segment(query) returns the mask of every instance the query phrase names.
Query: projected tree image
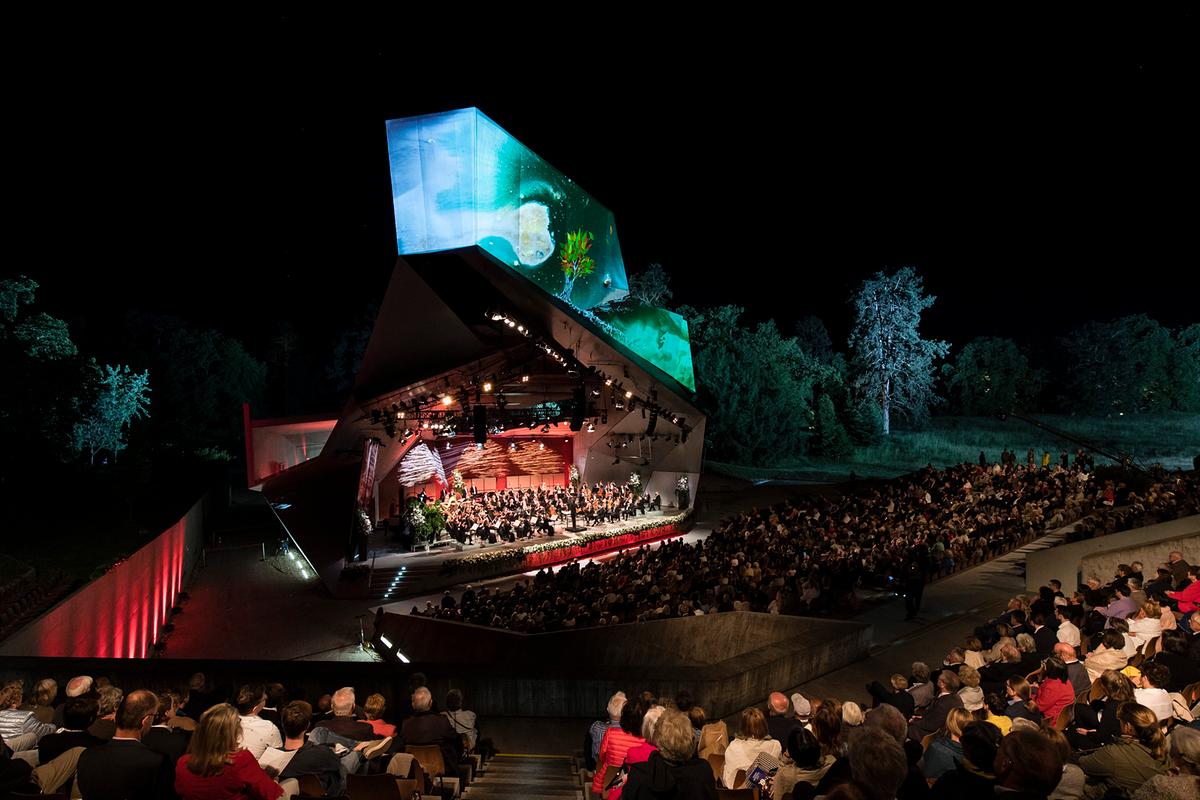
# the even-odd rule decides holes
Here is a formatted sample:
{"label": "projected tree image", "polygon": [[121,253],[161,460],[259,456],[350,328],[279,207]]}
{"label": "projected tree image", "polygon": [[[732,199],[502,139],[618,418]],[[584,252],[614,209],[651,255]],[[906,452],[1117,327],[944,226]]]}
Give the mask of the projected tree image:
{"label": "projected tree image", "polygon": [[567,302],[571,302],[571,295],[574,284],[577,278],[592,274],[595,266],[595,261],[588,253],[592,245],[593,237],[590,232],[579,230],[568,233],[567,241],[561,247],[560,256],[564,277],[564,285],[559,294],[560,298]]}

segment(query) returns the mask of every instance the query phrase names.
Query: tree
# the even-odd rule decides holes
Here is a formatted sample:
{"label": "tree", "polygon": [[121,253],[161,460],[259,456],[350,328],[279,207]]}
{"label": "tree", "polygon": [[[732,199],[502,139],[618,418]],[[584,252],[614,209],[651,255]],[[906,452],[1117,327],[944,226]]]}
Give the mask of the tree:
{"label": "tree", "polygon": [[712,458],[746,464],[764,465],[778,462],[801,452],[812,418],[811,402],[814,385],[825,376],[825,371],[802,352],[793,338],[783,338],[772,320],[750,329],[739,322],[743,309],[734,305],[703,309],[683,307],[677,311],[688,320],[697,384],[700,388],[699,404],[707,415],[706,446]]}
{"label": "tree", "polygon": [[1170,408],[1172,394],[1169,370],[1174,344],[1170,332],[1145,314],[1128,316],[1108,322],[1089,322],[1061,341],[1067,357],[1067,385],[1070,401],[1077,409],[1101,414],[1156,412]]}
{"label": "tree", "polygon": [[1171,353],[1170,366],[1170,389],[1172,397],[1172,407],[1180,411],[1193,412],[1200,411],[1200,322],[1175,332],[1175,345]]}
{"label": "tree", "polygon": [[810,441],[810,450],[813,454],[829,458],[838,458],[850,454],[853,450],[851,440],[836,413],[832,399],[828,394],[822,394],[819,399],[814,434]]}
{"label": "tree", "polygon": [[593,241],[593,235],[589,232],[581,230],[568,233],[567,241],[562,244],[560,251],[560,259],[564,275],[564,285],[558,297],[570,304],[574,281],[578,278],[590,274],[594,271],[595,261],[588,253]]}
{"label": "tree", "polygon": [[349,395],[361,366],[379,311],[379,305],[372,303],[367,306],[350,324],[343,328],[333,351],[330,364],[326,368],[325,374],[335,398],[341,403]]}
{"label": "tree", "polygon": [[872,278],[864,281],[854,297],[855,321],[849,340],[857,373],[856,384],[868,396],[874,398],[881,410],[883,434],[890,435],[892,412],[920,423],[928,416],[929,406],[938,400],[933,390],[934,360],[945,356],[949,346],[948,342],[922,339],[918,331],[921,313],[932,305],[936,298],[924,295],[923,280],[912,267],[904,267],[892,273],[879,272]]}
{"label": "tree", "polygon": [[948,391],[954,400],[958,411],[967,415],[989,415],[1002,412],[1027,410],[1040,391],[1043,379],[1041,372],[1031,368],[1028,360],[1011,339],[986,337],[974,340],[965,346],[952,364],[944,364],[942,369]]}
{"label": "tree", "polygon": [[94,464],[96,455],[102,450],[109,450],[114,456],[126,447],[125,434],[133,419],[148,416],[149,396],[149,372],[133,373],[127,365],[97,367],[93,364],[96,375],[96,392],[90,409],[74,427],[73,438],[76,448],[88,453],[90,463]]}
{"label": "tree", "polygon": [[669,284],[669,276],[660,264],[652,263],[645,270],[629,275],[629,295],[645,305],[661,307],[674,296]]}
{"label": "tree", "polygon": [[877,445],[882,437],[882,418],[880,408],[869,399],[853,402],[846,416],[845,426],[853,444],[861,446]]}
{"label": "tree", "polygon": [[832,364],[835,354],[830,336],[822,320],[814,315],[806,315],[797,321],[795,327],[795,334],[800,348],[819,363]]}

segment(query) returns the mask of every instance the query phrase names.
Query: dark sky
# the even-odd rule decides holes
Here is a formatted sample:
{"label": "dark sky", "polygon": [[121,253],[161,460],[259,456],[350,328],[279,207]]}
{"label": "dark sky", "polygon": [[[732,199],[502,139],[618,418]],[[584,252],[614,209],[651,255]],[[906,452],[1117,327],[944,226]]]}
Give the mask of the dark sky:
{"label": "dark sky", "polygon": [[348,27],[322,19],[246,18],[224,25],[164,22],[159,36],[30,36],[29,51],[9,58],[9,187],[17,203],[10,233],[34,246],[4,267],[39,278],[47,307],[97,324],[131,306],[182,314],[254,339],[270,335],[279,319],[325,333],[383,288],[395,255],[384,120],[474,104],[614,211],[628,267],[659,261],[671,273],[678,303],[741,303],[755,319],[775,318],[788,331],[800,314],[818,314],[842,341],[849,323],[848,294],[863,277],[886,266],[916,265],[938,298],[925,330],[960,344],[977,335],[1009,335],[1027,342],[1061,333],[1080,321],[1143,311],[1172,326],[1197,321],[1196,31],[1191,15],[1172,12],[1150,17],[1098,12],[1089,19],[917,19],[912,34],[885,21],[866,30],[715,21],[706,29],[615,24],[526,30],[539,45],[495,29],[482,41],[403,18]]}

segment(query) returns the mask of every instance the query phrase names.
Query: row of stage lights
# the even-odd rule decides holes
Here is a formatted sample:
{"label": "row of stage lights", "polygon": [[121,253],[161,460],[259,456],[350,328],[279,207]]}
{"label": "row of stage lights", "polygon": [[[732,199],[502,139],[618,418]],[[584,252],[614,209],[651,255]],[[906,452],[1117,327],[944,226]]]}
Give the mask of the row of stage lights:
{"label": "row of stage lights", "polygon": [[[540,337],[534,337],[530,326],[503,311],[488,311],[484,317],[525,337],[534,339],[535,344],[548,358],[575,375],[591,372],[610,391],[609,404],[613,409],[634,411],[640,406],[644,417],[649,413],[646,435],[653,435],[660,415],[681,429],[677,441],[686,442],[691,429],[686,424],[686,418],[657,404],[657,392],[651,389],[649,400],[637,397],[632,389],[626,389],[621,381],[601,370],[586,366],[576,360],[570,347],[560,350]],[[456,434],[455,425],[430,420],[431,411],[425,407],[440,404],[445,411],[456,403],[450,388],[450,380],[446,378],[443,392],[416,397],[408,402],[398,401],[390,404],[391,414],[385,409],[373,409],[370,414],[373,425],[382,423],[389,438],[396,438],[396,421],[406,421],[404,439],[410,438],[416,431],[406,425],[411,418],[420,428],[450,435]],[[496,391],[500,378],[496,375],[485,379],[472,378],[476,404],[480,403],[483,394],[494,394],[496,407],[503,411],[507,405],[502,388]],[[459,390],[465,415],[468,406],[469,387],[463,385]],[[520,373],[519,380],[523,385],[531,382],[529,373]],[[591,389],[591,397],[601,397],[603,392],[598,385]],[[590,419],[587,424],[587,433],[595,432],[596,422]],[[607,410],[601,413],[600,424],[607,424]],[[581,379],[580,390],[585,386]],[[627,368],[623,377],[628,378]]]}

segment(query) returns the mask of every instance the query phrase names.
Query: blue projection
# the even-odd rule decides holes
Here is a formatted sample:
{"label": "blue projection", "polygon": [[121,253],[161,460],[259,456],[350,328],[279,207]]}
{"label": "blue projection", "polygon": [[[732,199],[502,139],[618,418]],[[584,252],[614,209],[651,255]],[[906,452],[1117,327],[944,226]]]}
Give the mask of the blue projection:
{"label": "blue projection", "polygon": [[[612,213],[479,111],[473,108],[389,121],[387,129],[398,251],[401,256],[478,245],[507,267],[571,306],[625,346],[693,391],[695,387],[686,320],[671,312],[633,302],[628,296],[628,283]],[[591,271],[568,275],[563,264],[570,232],[585,232],[591,236]]]}

